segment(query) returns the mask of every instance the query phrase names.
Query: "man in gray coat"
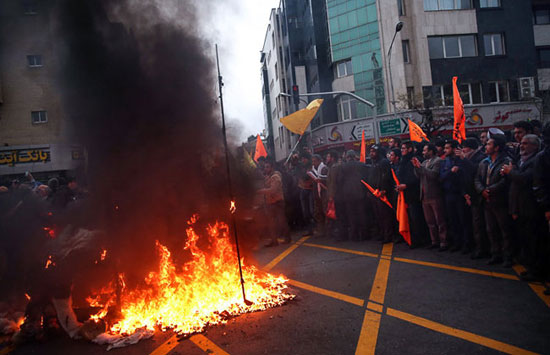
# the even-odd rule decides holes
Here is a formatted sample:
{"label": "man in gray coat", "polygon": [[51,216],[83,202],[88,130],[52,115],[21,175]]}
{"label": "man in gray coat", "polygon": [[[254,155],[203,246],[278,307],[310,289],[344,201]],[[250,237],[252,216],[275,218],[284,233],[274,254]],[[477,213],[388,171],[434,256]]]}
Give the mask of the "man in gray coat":
{"label": "man in gray coat", "polygon": [[437,156],[437,150],[434,144],[426,144],[423,148],[423,155],[425,159],[421,164],[418,159],[413,158],[412,163],[414,166],[415,175],[420,179],[420,196],[424,214],[429,230],[431,238],[431,244],[430,249],[439,247],[440,252],[448,249],[447,238],[447,230],[442,187],[439,179],[440,167],[442,159]]}

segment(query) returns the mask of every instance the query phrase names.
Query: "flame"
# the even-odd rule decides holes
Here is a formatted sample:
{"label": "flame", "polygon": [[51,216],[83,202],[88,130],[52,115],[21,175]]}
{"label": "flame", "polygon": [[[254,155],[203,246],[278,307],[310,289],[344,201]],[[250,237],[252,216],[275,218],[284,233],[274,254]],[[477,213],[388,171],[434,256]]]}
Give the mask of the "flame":
{"label": "flame", "polygon": [[53,228],[47,227],[43,227],[43,229],[48,235],[51,239],[55,239],[56,236],[55,231]]}
{"label": "flame", "polygon": [[230,211],[233,215],[236,211],[236,203],[235,201],[231,201],[230,207]]}
{"label": "flame", "polygon": [[[243,265],[243,275],[247,299],[253,303],[247,306],[243,300],[238,269],[238,261],[229,237],[229,229],[226,224],[217,222],[206,229],[210,246],[207,254],[197,246],[199,236],[193,226],[199,218],[195,214],[189,222],[189,226],[186,231],[187,239],[184,249],[191,253],[192,259],[179,269],[173,264],[171,254],[167,247],[157,241],[156,246],[159,256],[158,269],[150,272],[144,280],[147,287],[119,292],[120,319],[110,327],[110,333],[124,335],[131,334],[142,328],[153,330],[157,327],[163,331],[170,329],[179,334],[190,334],[203,331],[207,325],[226,323],[229,317],[244,313],[262,310],[283,304],[296,296],[286,292],[286,278],[282,276],[277,277],[261,272],[254,267]],[[95,320],[105,317],[109,308],[115,305],[117,298],[115,294],[116,285],[111,284],[88,299],[89,304],[95,307],[99,306],[103,309],[91,318]],[[124,276],[120,274],[117,281],[119,289],[125,287]]]}
{"label": "flame", "polygon": [[107,250],[105,249],[103,249],[101,254],[100,256],[100,260],[103,261],[106,259],[107,254]]}
{"label": "flame", "polygon": [[30,295],[26,293],[25,292],[25,297],[28,298],[26,299],[30,301],[31,299]]}
{"label": "flame", "polygon": [[53,256],[49,255],[45,265],[45,269],[47,269],[52,266],[55,266],[55,262],[53,262],[52,257]]}

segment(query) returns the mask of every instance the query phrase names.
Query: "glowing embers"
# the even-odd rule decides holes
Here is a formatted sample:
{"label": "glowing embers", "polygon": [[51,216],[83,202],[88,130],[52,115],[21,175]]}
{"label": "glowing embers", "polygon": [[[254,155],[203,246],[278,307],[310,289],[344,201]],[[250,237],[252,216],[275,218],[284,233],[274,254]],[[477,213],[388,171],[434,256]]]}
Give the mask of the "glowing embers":
{"label": "glowing embers", "polygon": [[[120,315],[118,321],[111,325],[110,332],[114,334],[131,334],[140,329],[153,330],[157,327],[164,331],[170,329],[179,334],[189,334],[202,331],[208,325],[224,323],[231,317],[244,313],[262,310],[283,304],[296,296],[286,292],[288,280],[282,276],[277,277],[261,272],[252,266],[243,265],[243,270],[247,299],[253,303],[246,306],[242,297],[237,259],[229,234],[228,225],[219,222],[206,228],[209,247],[202,251],[197,245],[200,236],[193,227],[199,216],[193,216],[186,231],[187,239],[184,249],[191,253],[192,258],[179,269],[173,264],[170,251],[158,241],[156,245],[159,256],[158,270],[149,273],[145,280],[146,287],[132,290],[126,289],[119,293]],[[120,275],[117,286],[108,288],[88,299],[91,306],[102,307],[101,311],[91,318],[98,320],[106,316],[108,308],[116,303],[115,288],[122,290],[124,286],[124,279]]]}

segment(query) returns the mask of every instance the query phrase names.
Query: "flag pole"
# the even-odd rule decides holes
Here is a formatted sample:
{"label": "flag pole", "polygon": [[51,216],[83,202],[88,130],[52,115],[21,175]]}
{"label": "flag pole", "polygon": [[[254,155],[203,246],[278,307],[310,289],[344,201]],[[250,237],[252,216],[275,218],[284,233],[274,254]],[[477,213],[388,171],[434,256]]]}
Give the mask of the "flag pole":
{"label": "flag pole", "polygon": [[241,259],[238,238],[237,228],[235,216],[236,207],[235,208],[230,169],[229,155],[227,141],[225,118],[224,114],[223,95],[222,93],[223,81],[221,74],[219,62],[218,45],[215,45],[216,53],[216,58],[218,75],[219,93],[222,123],[222,129],[224,144],[226,161],[227,177],[229,193],[231,201],[231,207],[230,207],[232,223],[236,246],[241,287],[244,303],[251,306],[252,302],[246,299]]}
{"label": "flag pole", "polygon": [[285,162],[285,166],[287,164],[291,157],[294,152],[301,141],[303,137],[303,135],[301,135],[299,139],[294,146],[290,152]]}

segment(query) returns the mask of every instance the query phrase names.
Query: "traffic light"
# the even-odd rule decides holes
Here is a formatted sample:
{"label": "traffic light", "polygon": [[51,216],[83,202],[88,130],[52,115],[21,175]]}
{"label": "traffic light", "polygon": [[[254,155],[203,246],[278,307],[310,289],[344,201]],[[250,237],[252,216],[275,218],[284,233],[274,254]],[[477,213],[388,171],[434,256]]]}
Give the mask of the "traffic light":
{"label": "traffic light", "polygon": [[297,107],[298,107],[300,103],[299,92],[299,88],[297,85],[293,85],[292,88],[292,95],[294,103]]}

